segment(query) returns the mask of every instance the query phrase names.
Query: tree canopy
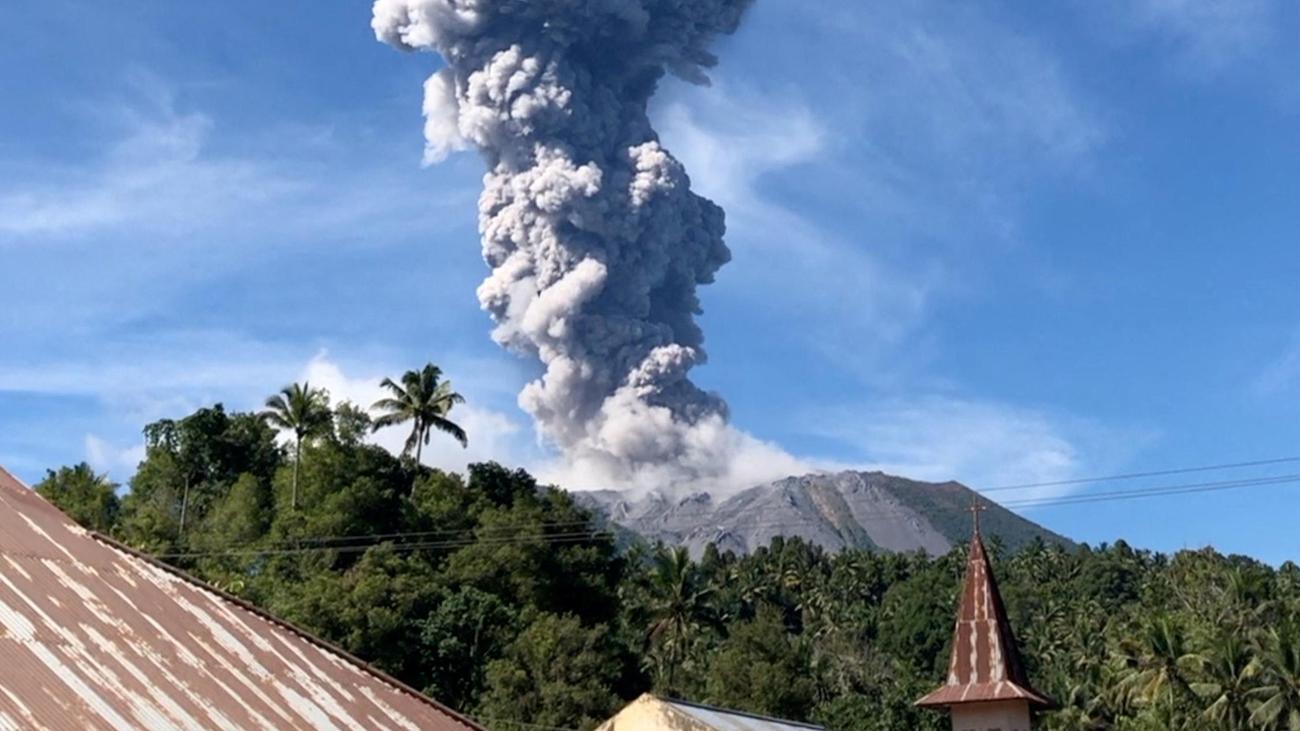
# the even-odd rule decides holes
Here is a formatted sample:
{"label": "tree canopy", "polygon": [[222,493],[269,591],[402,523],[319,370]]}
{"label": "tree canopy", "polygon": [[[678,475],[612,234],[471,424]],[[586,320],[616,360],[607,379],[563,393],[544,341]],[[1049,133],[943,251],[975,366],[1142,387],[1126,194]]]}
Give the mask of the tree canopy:
{"label": "tree canopy", "polygon": [[118,485],[112,482],[104,475],[96,474],[88,464],[84,462],[74,466],[48,470],[46,476],[34,486],[36,492],[62,509],[73,519],[88,529],[106,532],[112,529],[117,522],[120,503],[117,493]]}
{"label": "tree canopy", "polygon": [[[590,728],[645,690],[743,710],[823,723],[836,730],[943,729],[947,719],[912,707],[911,702],[943,681],[965,548],[936,558],[865,551],[826,552],[799,539],[779,539],[747,556],[710,549],[696,559],[679,550],[635,544],[622,551],[602,523],[558,489],[540,485],[528,473],[493,463],[475,464],[462,475],[430,469],[365,442],[366,413],[341,403],[296,456],[278,446],[274,430],[259,415],[210,406],[178,420],[150,424],[146,456],[119,502],[115,486],[83,464],[51,471],[36,489],[83,524],[143,549],[310,630],[493,728]],[[1045,729],[1300,729],[1300,568],[1290,562],[1278,568],[1207,549],[1164,556],[1119,543],[1075,550],[1037,543],[1011,554],[990,542],[991,555],[1034,684],[1064,704],[1039,722]],[[292,508],[295,471],[301,500]]]}
{"label": "tree canopy", "polygon": [[448,417],[454,406],[464,402],[463,396],[453,390],[449,381],[443,380],[441,369],[431,363],[418,370],[407,371],[402,377],[400,385],[387,377],[379,384],[391,394],[375,402],[371,408],[383,412],[373,422],[374,429],[407,423],[411,423],[411,432],[405,445],[404,455],[413,457],[416,463],[420,462],[423,447],[429,443],[433,431],[439,431],[450,435],[464,446],[468,445],[468,438],[464,429]]}
{"label": "tree canopy", "polygon": [[[297,509],[299,469],[304,440],[323,434],[333,424],[333,415],[329,407],[329,396],[324,390],[312,387],[307,383],[293,383],[267,399],[262,417],[274,428],[292,433],[294,437],[295,455],[291,497],[291,507]],[[348,412],[343,412],[343,419],[349,418]]]}

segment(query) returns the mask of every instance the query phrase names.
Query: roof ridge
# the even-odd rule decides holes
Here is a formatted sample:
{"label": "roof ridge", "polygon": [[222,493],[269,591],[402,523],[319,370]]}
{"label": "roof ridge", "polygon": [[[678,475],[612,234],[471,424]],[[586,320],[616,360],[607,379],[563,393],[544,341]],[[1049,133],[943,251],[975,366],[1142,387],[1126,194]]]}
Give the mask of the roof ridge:
{"label": "roof ridge", "polygon": [[8,481],[12,482],[17,486],[31,490],[31,487],[11,472],[6,469],[3,465],[0,465],[0,486],[5,486],[6,482],[4,478],[8,478]]}
{"label": "roof ridge", "polygon": [[825,729],[825,726],[801,721],[797,721],[738,710],[719,707],[692,701],[649,693],[647,694],[665,703],[682,705],[731,715],[742,716],[759,720],[770,721],[787,725],[798,726],[811,729]]}

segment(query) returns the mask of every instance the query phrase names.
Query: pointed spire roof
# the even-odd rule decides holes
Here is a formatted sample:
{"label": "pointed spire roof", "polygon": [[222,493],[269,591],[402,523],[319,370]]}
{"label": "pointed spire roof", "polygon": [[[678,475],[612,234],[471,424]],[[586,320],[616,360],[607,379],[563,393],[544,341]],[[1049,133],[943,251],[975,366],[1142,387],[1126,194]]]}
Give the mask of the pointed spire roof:
{"label": "pointed spire roof", "polygon": [[1032,688],[1026,675],[979,529],[979,511],[984,508],[975,504],[972,508],[974,527],[952,645],[952,651],[946,684],[917,701],[915,705],[925,707],[944,707],[967,703],[1013,700],[1026,700],[1033,706],[1048,708],[1055,705],[1054,701]]}

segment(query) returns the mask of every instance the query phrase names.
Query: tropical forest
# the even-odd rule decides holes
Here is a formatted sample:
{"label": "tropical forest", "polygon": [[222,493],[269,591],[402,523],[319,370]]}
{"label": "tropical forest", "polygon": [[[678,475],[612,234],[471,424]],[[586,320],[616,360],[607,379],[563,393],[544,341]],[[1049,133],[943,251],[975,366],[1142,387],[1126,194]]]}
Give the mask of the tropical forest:
{"label": "tropical forest", "polygon": [[[455,421],[456,394],[434,365],[383,383],[389,396],[375,404],[332,403],[327,392],[297,383],[268,398],[261,412],[230,411],[218,404],[143,427],[147,453],[127,485],[117,485],[85,464],[51,469],[35,489],[85,526],[316,634],[496,731],[591,729],[644,691],[846,730],[947,729],[948,718],[911,704],[943,681],[966,548],[938,556],[855,550],[831,553],[798,539],[778,539],[746,556],[707,548],[700,556],[634,539],[582,508],[559,486],[542,485],[525,471],[494,463],[473,464],[461,475],[421,466],[420,451],[432,439],[472,440]],[[992,534],[986,542],[1031,680],[1060,705],[1036,721],[1045,729],[1258,729],[1300,731],[1300,566],[1274,566],[1205,548],[1161,555],[1125,544],[1065,546],[1038,541],[1012,553]],[[397,456],[368,441],[372,429],[394,424],[410,430],[405,452]]]}

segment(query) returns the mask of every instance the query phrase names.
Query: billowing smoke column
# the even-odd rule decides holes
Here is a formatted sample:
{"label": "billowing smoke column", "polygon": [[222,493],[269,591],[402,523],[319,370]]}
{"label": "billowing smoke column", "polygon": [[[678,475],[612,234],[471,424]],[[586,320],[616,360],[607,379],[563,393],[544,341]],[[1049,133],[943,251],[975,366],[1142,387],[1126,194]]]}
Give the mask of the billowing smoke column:
{"label": "billowing smoke column", "polygon": [[647,103],[666,72],[700,84],[716,59],[706,48],[716,35],[733,32],[750,0],[376,0],[372,25],[378,38],[401,49],[437,51],[448,64],[425,83],[426,161],[435,162],[453,150],[476,147],[489,162],[479,211],[483,253],[493,272],[478,289],[479,302],[498,324],[492,337],[504,346],[540,358],[546,373],[520,393],[520,405],[534,416],[543,436],[560,447],[571,464],[602,479],[627,484],[694,482],[722,476],[745,438],[727,426],[725,403],[688,380],[688,370],[704,361],[696,287],[709,282],[731,255],[723,242],[724,216],[719,206],[693,193],[682,165],[661,146],[647,116]]}

